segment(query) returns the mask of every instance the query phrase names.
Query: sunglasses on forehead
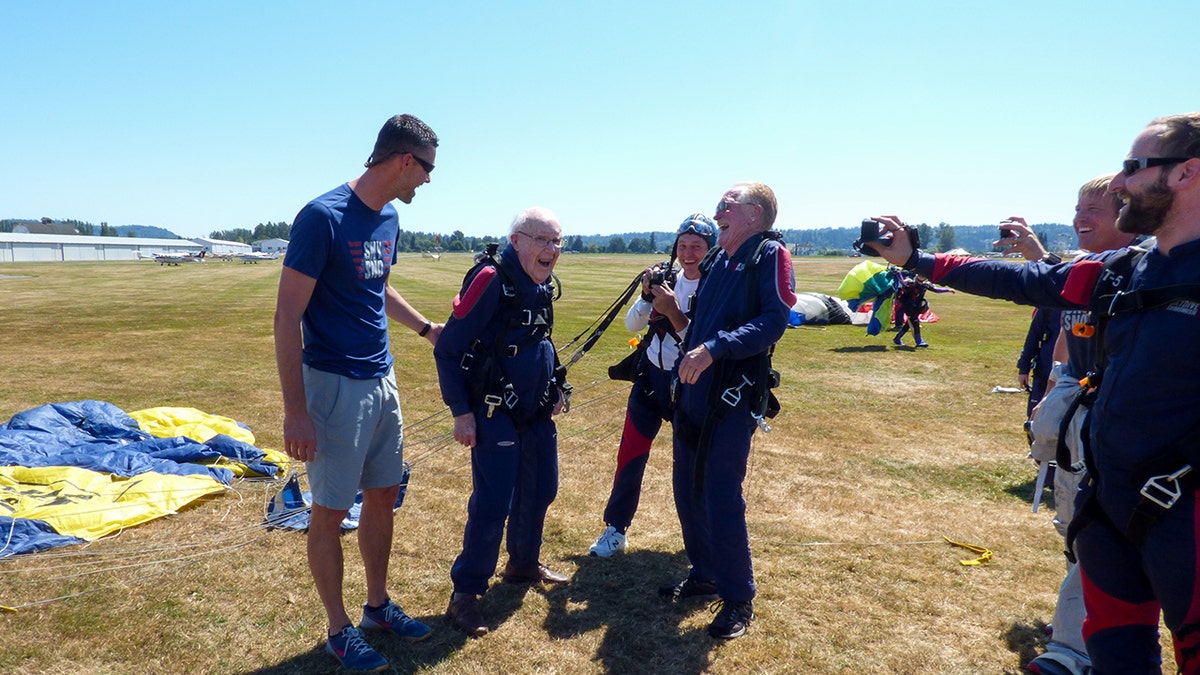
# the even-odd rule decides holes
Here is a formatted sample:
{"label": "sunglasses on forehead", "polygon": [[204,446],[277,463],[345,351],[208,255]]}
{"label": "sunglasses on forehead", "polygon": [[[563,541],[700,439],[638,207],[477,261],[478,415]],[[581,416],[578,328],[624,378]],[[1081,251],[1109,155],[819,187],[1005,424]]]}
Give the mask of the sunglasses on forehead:
{"label": "sunglasses on forehead", "polygon": [[1126,177],[1131,176],[1143,169],[1160,166],[1171,165],[1188,161],[1190,158],[1172,157],[1174,158],[1133,158],[1124,160],[1122,170]]}

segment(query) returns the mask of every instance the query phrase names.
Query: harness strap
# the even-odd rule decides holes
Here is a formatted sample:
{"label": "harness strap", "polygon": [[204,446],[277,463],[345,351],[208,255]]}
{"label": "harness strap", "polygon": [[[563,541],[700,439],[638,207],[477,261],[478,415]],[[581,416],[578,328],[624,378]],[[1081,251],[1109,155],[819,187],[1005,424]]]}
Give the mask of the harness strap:
{"label": "harness strap", "polygon": [[718,385],[728,379],[731,363],[727,358],[718,362],[715,367],[713,380],[710,384],[707,403],[707,412],[702,423],[697,449],[697,454],[694,466],[693,489],[697,495],[703,493],[706,471],[707,460],[711,450],[713,436],[718,423],[724,419],[728,411],[734,407],[736,403],[727,406],[723,400],[724,390]]}
{"label": "harness strap", "polygon": [[1098,298],[1100,307],[1107,305],[1106,317],[1122,313],[1149,310],[1168,305],[1178,300],[1187,300],[1200,303],[1200,284],[1181,284],[1161,287],[1140,289],[1129,291],[1120,291],[1111,295],[1103,295]]}
{"label": "harness strap", "polygon": [[[743,397],[742,388],[750,386],[754,395],[751,406],[751,413],[765,432],[771,430],[763,420],[763,416],[774,417],[779,411],[778,400],[771,394],[770,388],[778,385],[779,375],[771,366],[774,344],[765,351],[751,359],[757,360],[748,370],[741,369],[741,381],[729,381],[739,373],[732,368],[734,362],[725,358],[718,362],[709,386],[707,410],[701,429],[695,466],[693,487],[697,494],[703,491],[707,460],[716,426],[730,410],[738,405]],[[773,231],[767,231],[746,263],[743,273],[747,281],[747,292],[744,312],[754,317],[760,303],[757,268],[770,242],[782,242],[782,235]],[[713,247],[701,263],[701,268],[705,273],[711,266],[719,247]],[[729,327],[733,328],[744,323],[743,315],[738,316]],[[749,374],[754,374],[755,380],[749,380]]]}
{"label": "harness strap", "polygon": [[1082,407],[1085,411],[1089,409],[1096,396],[1096,388],[1085,386],[1078,391],[1064,413],[1059,426],[1055,457],[1056,467],[1060,470],[1064,470],[1077,474],[1085,470],[1085,459],[1081,456],[1078,462],[1073,462],[1066,440],[1069,434],[1069,428],[1076,413]]}

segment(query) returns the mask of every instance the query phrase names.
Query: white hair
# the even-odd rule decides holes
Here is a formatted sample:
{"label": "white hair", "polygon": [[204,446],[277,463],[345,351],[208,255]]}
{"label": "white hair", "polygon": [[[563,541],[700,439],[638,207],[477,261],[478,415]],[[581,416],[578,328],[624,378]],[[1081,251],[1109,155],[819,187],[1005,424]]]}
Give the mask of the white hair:
{"label": "white hair", "polygon": [[558,224],[558,218],[553,212],[546,208],[542,207],[530,207],[520,212],[513,220],[510,227],[510,236],[520,231],[527,223],[534,222],[539,222],[547,224]]}

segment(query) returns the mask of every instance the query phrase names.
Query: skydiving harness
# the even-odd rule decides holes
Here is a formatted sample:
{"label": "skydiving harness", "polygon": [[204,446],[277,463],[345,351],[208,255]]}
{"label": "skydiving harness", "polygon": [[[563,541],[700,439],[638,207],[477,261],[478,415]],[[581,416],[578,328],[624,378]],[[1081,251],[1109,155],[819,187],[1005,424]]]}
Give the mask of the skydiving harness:
{"label": "skydiving harness", "polygon": [[[702,493],[707,461],[716,428],[729,412],[738,406],[746,395],[752,396],[750,414],[764,434],[772,430],[764,418],[774,418],[781,409],[778,400],[771,390],[780,385],[780,375],[772,366],[771,361],[775,346],[773,342],[763,353],[742,360],[722,359],[716,362],[708,393],[707,412],[702,423],[697,448],[693,488],[696,493]],[[772,242],[784,243],[781,233],[768,230],[743,268],[747,292],[743,311],[725,327],[728,331],[734,329],[758,314],[760,304],[760,291],[756,272],[765,252]],[[721,249],[714,246],[700,263],[701,274],[706,276]],[[679,394],[676,386],[672,399]]]}
{"label": "skydiving harness", "polygon": [[[460,367],[469,374],[468,385],[470,400],[487,405],[486,417],[491,418],[498,407],[504,406],[520,430],[528,420],[517,414],[521,401],[512,384],[503,373],[502,360],[513,357],[551,338],[553,327],[553,304],[534,310],[521,307],[519,291],[497,250],[498,243],[488,243],[486,251],[475,256],[475,264],[464,277],[463,287],[466,288],[483,267],[489,266],[496,270],[501,292],[497,316],[495,336],[490,345],[478,338],[472,341],[460,362]],[[553,388],[557,386],[563,393],[563,413],[570,410],[571,387],[566,381],[566,368],[560,364],[556,352],[554,375],[545,388],[535,411],[540,411],[551,405]],[[552,274],[551,291],[551,303],[561,298],[561,282]],[[526,332],[510,343],[507,339],[512,328],[528,328]]]}
{"label": "skydiving harness", "polygon": [[[1155,288],[1130,289],[1133,273],[1148,251],[1130,246],[1105,260],[1089,301],[1090,322],[1072,327],[1072,334],[1096,340],[1096,363],[1081,382],[1081,390],[1068,408],[1061,424],[1055,459],[1059,467],[1068,467],[1075,473],[1087,468],[1093,482],[1097,475],[1088,445],[1089,421],[1086,417],[1080,434],[1085,443],[1080,464],[1072,465],[1066,439],[1071,418],[1080,406],[1090,407],[1096,399],[1108,361],[1102,336],[1109,320],[1115,315],[1155,310],[1181,300],[1200,303],[1200,284],[1180,284]],[[1200,486],[1200,471],[1194,469],[1184,450],[1196,445],[1200,427],[1195,427],[1171,444],[1166,456],[1143,464],[1135,474],[1139,478],[1146,476],[1140,490],[1141,498],[1124,529],[1117,526],[1133,544],[1140,545],[1151,527],[1167,513],[1186,491]],[[1079,531],[1096,518],[1108,518],[1100,508],[1093,490],[1072,520],[1067,533],[1067,554],[1073,560],[1073,542]]]}

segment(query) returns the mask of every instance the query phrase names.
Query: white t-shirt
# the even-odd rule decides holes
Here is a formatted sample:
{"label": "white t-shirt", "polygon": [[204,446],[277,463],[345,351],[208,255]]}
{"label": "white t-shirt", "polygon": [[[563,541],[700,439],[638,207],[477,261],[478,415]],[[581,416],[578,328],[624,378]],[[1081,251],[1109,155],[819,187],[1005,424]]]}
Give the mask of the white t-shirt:
{"label": "white t-shirt", "polygon": [[[647,358],[651,364],[664,370],[672,370],[679,356],[678,346],[671,335],[665,334],[662,338],[654,337],[647,349]],[[645,301],[639,296],[627,313],[626,320],[627,329],[634,332],[640,332],[647,327],[654,303]],[[686,312],[691,298],[697,290],[700,278],[693,280],[688,279],[680,272],[673,290],[681,309]],[[686,329],[677,331],[681,340],[686,336]]]}

